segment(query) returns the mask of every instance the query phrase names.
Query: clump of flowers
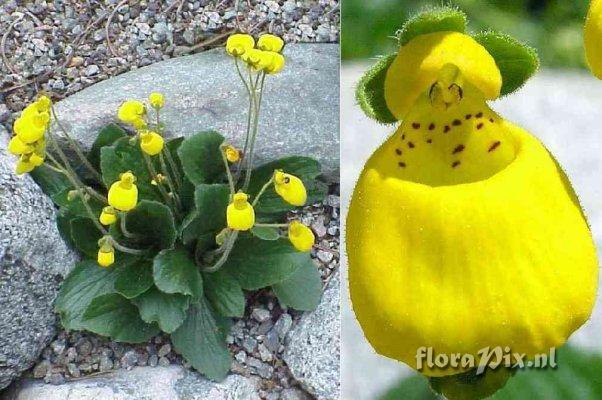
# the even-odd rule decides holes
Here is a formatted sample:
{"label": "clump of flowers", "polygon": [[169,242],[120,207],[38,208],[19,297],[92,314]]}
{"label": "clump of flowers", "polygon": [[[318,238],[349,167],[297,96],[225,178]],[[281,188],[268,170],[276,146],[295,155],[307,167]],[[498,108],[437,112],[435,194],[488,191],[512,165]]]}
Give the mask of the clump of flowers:
{"label": "clump of flowers", "polygon": [[[595,301],[598,278],[598,260],[588,223],[568,180],[554,158],[536,137],[506,120],[487,105],[488,101],[513,92],[537,70],[538,60],[534,50],[507,36],[491,32],[469,35],[465,33],[466,16],[454,8],[430,9],[408,21],[398,33],[399,51],[383,58],[360,80],[356,96],[364,112],[381,123],[399,123],[394,134],[370,157],[355,187],[349,209],[346,234],[350,292],[354,311],[367,339],[378,353],[404,362],[430,378],[431,386],[451,400],[489,397],[512,376],[513,371],[484,358],[482,349],[501,347],[530,359],[562,344],[588,319]],[[441,365],[420,362],[420,349],[432,349],[436,355],[462,355],[475,360],[473,364],[453,361]],[[481,375],[474,366],[483,360],[487,368]]]}
{"label": "clump of flowers", "polygon": [[[271,287],[283,305],[302,310],[314,309],[321,294],[321,278],[309,255],[315,239],[310,229],[299,221],[287,221],[286,216],[291,209],[320,199],[325,193],[323,184],[316,180],[320,172],[320,165],[312,158],[296,156],[281,159],[257,166],[253,164],[264,85],[284,67],[283,40],[270,34],[260,37],[256,48],[254,37],[237,33],[228,39],[226,50],[234,59],[234,64],[249,99],[248,122],[245,142],[238,145],[227,141],[218,132],[204,131],[186,138],[170,138],[160,116],[170,100],[158,92],[151,93],[146,100],[133,99],[122,102],[115,115],[126,129],[113,123],[103,128],[89,151],[84,151],[62,126],[46,95],[25,109],[16,123],[9,150],[18,157],[17,173],[29,172],[59,207],[57,222],[61,235],[85,256],[65,280],[55,304],[65,329],[88,330],[117,341],[144,342],[161,331],[171,334],[174,347],[198,370],[213,379],[223,379],[232,362],[224,339],[230,318],[243,316],[245,308],[245,291]],[[62,146],[66,142],[78,158],[69,158]],[[51,115],[56,120],[55,129],[48,129]]]}

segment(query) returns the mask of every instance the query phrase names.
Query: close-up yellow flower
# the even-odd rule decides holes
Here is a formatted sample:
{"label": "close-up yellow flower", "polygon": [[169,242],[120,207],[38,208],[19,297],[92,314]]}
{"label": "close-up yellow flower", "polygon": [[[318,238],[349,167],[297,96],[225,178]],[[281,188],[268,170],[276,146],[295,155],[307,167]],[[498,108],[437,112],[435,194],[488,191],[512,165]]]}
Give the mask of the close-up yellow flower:
{"label": "close-up yellow flower", "polygon": [[138,200],[138,189],[135,184],[136,178],[132,173],[128,171],[120,175],[120,180],[113,183],[110,188],[108,194],[108,201],[110,206],[119,211],[129,211],[136,207]]}
{"label": "close-up yellow flower", "polygon": [[156,92],[154,92],[149,95],[149,102],[152,107],[156,109],[161,109],[164,105],[164,98],[163,94]]}
{"label": "close-up yellow flower", "polygon": [[40,112],[49,112],[51,108],[52,104],[52,102],[50,98],[49,97],[45,95],[40,95],[42,96],[39,96],[35,103],[37,107]]}
{"label": "close-up yellow flower", "polygon": [[295,206],[304,206],[307,200],[307,192],[302,180],[295,176],[284,172],[280,170],[275,170],[273,175],[274,179],[274,185],[276,193],[284,200],[288,203]]}
{"label": "close-up yellow flower", "polygon": [[232,201],[228,206],[226,215],[228,228],[240,231],[245,231],[251,229],[255,223],[255,212],[253,206],[248,201],[248,195],[244,193],[240,192],[233,195]]}
{"label": "close-up yellow flower", "polygon": [[106,243],[101,245],[98,251],[97,256],[97,263],[102,267],[108,267],[112,265],[115,261],[115,255],[114,248],[110,244]]}
{"label": "close-up yellow flower", "polygon": [[[578,200],[567,178],[547,149],[533,135],[505,120],[488,106],[487,101],[499,96],[501,80],[496,64],[485,48],[465,34],[441,32],[418,36],[402,47],[387,73],[384,86],[387,105],[394,115],[403,120],[397,130],[368,160],[355,187],[347,218],[346,241],[349,266],[349,283],[353,309],[367,339],[378,353],[402,361],[415,369],[417,349],[432,346],[438,354],[468,354],[480,361],[479,349],[509,345],[514,353],[525,353],[529,358],[564,344],[570,335],[588,319],[594,303],[598,279],[598,263],[592,236]],[[466,371],[461,366],[441,368],[426,364],[419,372],[428,376],[446,376]]]}
{"label": "close-up yellow flower", "polygon": [[255,44],[255,40],[251,35],[245,34],[234,34],[229,36],[226,43],[226,51],[231,55],[237,57],[243,55],[247,51],[254,48]]}
{"label": "close-up yellow flower", "polygon": [[261,71],[270,66],[272,61],[273,53],[260,50],[256,49],[248,49],[240,58],[251,68],[256,71]]}
{"label": "close-up yellow flower", "polygon": [[24,143],[31,144],[43,138],[45,132],[49,124],[50,117],[47,111],[40,112],[34,102],[24,109],[20,117],[16,119],[13,128],[14,134]]}
{"label": "close-up yellow flower", "polygon": [[162,136],[155,132],[151,131],[140,131],[140,146],[142,151],[147,154],[152,156],[158,154],[162,151],[164,144],[164,140]]}
{"label": "close-up yellow flower", "polygon": [[258,41],[257,46],[260,50],[275,52],[277,53],[281,51],[284,45],[284,41],[280,37],[270,34],[265,34],[261,36]]}
{"label": "close-up yellow flower", "polygon": [[99,218],[99,221],[101,224],[106,226],[114,224],[117,220],[117,211],[111,206],[107,206],[102,209],[102,210],[101,214]]}
{"label": "close-up yellow flower", "polygon": [[264,69],[265,72],[269,74],[276,74],[282,70],[284,68],[285,64],[285,59],[283,55],[278,53],[271,53],[271,59],[269,63]]}
{"label": "close-up yellow flower", "polygon": [[13,136],[9,142],[7,149],[8,149],[9,153],[13,154],[14,155],[21,155],[25,153],[29,153],[33,151],[33,147],[30,145],[25,143],[17,136]]}
{"label": "close-up yellow flower", "polygon": [[224,151],[226,158],[230,163],[235,163],[239,161],[241,157],[241,152],[235,147],[231,145],[226,145],[228,146],[225,146],[223,151]]}
{"label": "close-up yellow flower", "polygon": [[307,252],[311,250],[315,241],[315,237],[314,234],[310,228],[298,221],[293,221],[289,224],[288,231],[288,237],[290,241],[297,250],[303,252]]}
{"label": "close-up yellow flower", "polygon": [[35,153],[22,154],[17,162],[15,171],[17,175],[19,175],[30,172],[38,166],[42,165],[44,160],[42,157]]}
{"label": "close-up yellow flower", "polygon": [[587,62],[590,69],[597,78],[602,79],[602,45],[600,40],[602,37],[602,0],[591,0],[589,11],[587,15],[584,30],[584,45]]}
{"label": "close-up yellow flower", "polygon": [[118,110],[118,117],[121,121],[125,123],[133,126],[137,129],[142,128],[146,125],[144,118],[146,114],[146,109],[145,104],[141,102],[136,100],[128,100],[121,104]]}

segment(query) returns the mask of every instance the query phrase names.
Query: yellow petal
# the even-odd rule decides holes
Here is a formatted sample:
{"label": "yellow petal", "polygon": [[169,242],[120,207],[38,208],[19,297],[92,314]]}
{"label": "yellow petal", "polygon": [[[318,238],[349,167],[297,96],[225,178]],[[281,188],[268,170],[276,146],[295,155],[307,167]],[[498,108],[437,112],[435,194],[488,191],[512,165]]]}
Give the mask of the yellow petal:
{"label": "yellow petal", "polygon": [[584,44],[587,62],[592,72],[597,78],[602,79],[602,46],[600,43],[600,39],[602,36],[602,0],[593,0],[590,5],[585,24],[584,33]]}
{"label": "yellow petal", "polygon": [[225,155],[227,160],[231,163],[235,163],[239,161],[240,159],[240,151],[233,146],[231,145],[227,145],[224,149]]}
{"label": "yellow petal", "polygon": [[163,94],[156,92],[154,92],[149,95],[149,102],[151,106],[158,109],[158,108],[162,108],[164,105],[164,98]]}
{"label": "yellow petal", "polygon": [[265,68],[265,72],[269,74],[276,74],[279,72],[284,68],[285,64],[285,57],[278,53],[272,53],[271,60],[268,66],[266,67]]}
{"label": "yellow petal", "polygon": [[135,178],[130,172],[122,173],[120,180],[112,184],[108,193],[108,199],[109,205],[118,210],[123,211],[129,211],[137,206],[138,198],[138,190],[136,185],[134,184]]}
{"label": "yellow petal", "polygon": [[143,120],[143,116],[147,113],[143,102],[135,100],[128,100],[121,104],[118,110],[118,117],[122,122],[133,125],[136,127],[144,123]]}
{"label": "yellow petal", "polygon": [[233,197],[233,201],[227,206],[227,226],[231,229],[241,231],[245,231],[251,229],[255,223],[255,213],[253,207],[248,201],[248,196],[243,193],[236,193]]}
{"label": "yellow petal", "polygon": [[251,49],[255,46],[255,42],[254,38],[250,35],[244,34],[235,34],[228,37],[226,45],[226,51],[231,55],[236,56],[240,56],[246,52],[247,50]]}
{"label": "yellow petal", "polygon": [[114,224],[117,220],[117,214],[114,208],[110,206],[105,206],[107,207],[104,207],[99,218],[100,223],[106,226]]}
{"label": "yellow petal", "polygon": [[17,162],[15,171],[17,175],[21,175],[25,173],[31,172],[35,167],[33,163],[28,160],[19,159]]}
{"label": "yellow petal", "polygon": [[33,147],[24,143],[24,142],[20,140],[17,136],[13,136],[10,141],[8,145],[8,152],[14,155],[20,155],[25,153],[29,153],[33,151]]}
{"label": "yellow petal", "polygon": [[114,251],[111,247],[110,251],[106,251],[102,248],[98,250],[97,259],[97,263],[102,267],[107,267],[113,264],[115,260],[115,256]]}
{"label": "yellow petal", "polygon": [[385,99],[388,107],[394,116],[402,120],[418,97],[431,86],[436,79],[442,67],[447,64],[455,64],[464,75],[467,81],[478,88],[488,100],[499,97],[502,83],[501,75],[492,56],[470,36],[455,32],[437,32],[418,36],[400,49],[398,54],[387,72],[385,83]]}
{"label": "yellow petal", "polygon": [[315,237],[313,233],[310,228],[303,224],[298,221],[292,221],[289,225],[288,231],[288,235],[289,239],[295,248],[299,251],[303,252],[307,252],[311,250],[315,241]]}
{"label": "yellow petal", "polygon": [[144,132],[146,133],[141,133],[140,138],[141,136],[140,145],[141,149],[147,154],[152,156],[158,154],[162,151],[164,144],[164,139],[160,135],[155,132]]}
{"label": "yellow petal", "polygon": [[301,179],[293,175],[285,173],[279,170],[274,172],[274,184],[276,193],[288,203],[295,206],[303,206],[307,199],[306,189]]}
{"label": "yellow petal", "polygon": [[[598,263],[592,237],[576,197],[566,177],[544,146],[530,134],[506,121],[495,121],[495,129],[505,136],[514,158],[504,167],[504,162],[483,161],[490,171],[479,178],[474,171],[457,180],[415,174],[410,181],[408,172],[398,166],[399,158],[396,151],[403,143],[398,132],[376,151],[365,166],[354,191],[348,215],[346,236],[351,297],[355,313],[367,338],[378,353],[404,362],[416,369],[416,350],[423,346],[431,346],[439,353],[473,354],[478,361],[478,350],[488,346],[510,346],[512,351],[532,356],[563,344],[572,333],[587,320],[593,307],[598,281]],[[422,125],[416,131],[416,146],[426,146],[428,128]],[[432,376],[450,375],[460,370],[426,369],[420,372]],[[491,155],[486,146],[480,149],[483,160]],[[411,152],[406,143],[402,153]],[[438,130],[436,139],[446,135]],[[461,170],[449,168],[450,175]],[[429,178],[431,184],[420,183]]]}
{"label": "yellow petal", "polygon": [[259,49],[266,51],[276,52],[280,52],[284,45],[284,41],[279,37],[274,35],[268,34],[263,34],[259,39],[257,44]]}

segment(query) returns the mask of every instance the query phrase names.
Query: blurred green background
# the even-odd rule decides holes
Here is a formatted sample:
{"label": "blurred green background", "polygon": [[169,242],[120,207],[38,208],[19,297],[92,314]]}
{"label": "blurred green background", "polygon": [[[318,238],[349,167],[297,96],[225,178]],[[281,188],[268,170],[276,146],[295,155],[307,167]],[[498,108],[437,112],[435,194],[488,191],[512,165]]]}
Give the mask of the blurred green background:
{"label": "blurred green background", "polygon": [[543,66],[558,68],[586,68],[582,43],[582,30],[589,3],[585,0],[456,0],[448,2],[436,1],[398,0],[343,0],[341,47],[343,61],[367,58],[392,53],[396,48],[396,41],[391,38],[406,19],[426,6],[446,4],[456,5],[468,15],[470,31],[475,32],[490,29],[509,34],[536,48],[540,56]]}

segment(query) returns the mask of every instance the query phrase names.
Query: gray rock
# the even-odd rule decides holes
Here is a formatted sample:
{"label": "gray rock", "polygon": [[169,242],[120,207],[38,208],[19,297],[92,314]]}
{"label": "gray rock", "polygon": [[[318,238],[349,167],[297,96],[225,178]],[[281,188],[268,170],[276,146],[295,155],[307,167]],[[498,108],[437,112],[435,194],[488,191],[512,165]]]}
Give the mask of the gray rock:
{"label": "gray rock", "polygon": [[168,367],[137,367],[130,371],[120,370],[105,375],[68,382],[55,386],[45,384],[37,380],[24,380],[19,387],[12,387],[6,399],[15,400],[62,400],[67,399],[90,400],[138,400],[142,399],[155,400],[259,400],[258,388],[259,384],[257,379],[247,378],[237,375],[230,375],[224,381],[219,383],[213,382],[202,377],[197,373],[187,371],[181,367],[172,366]]}
{"label": "gray rock", "polygon": [[288,334],[287,346],[283,358],[289,367],[292,375],[305,389],[319,400],[333,400],[339,398],[340,388],[340,372],[339,368],[340,348],[340,292],[339,288],[340,276],[339,271],[336,271],[330,281],[316,310],[310,313],[303,315],[298,323]]}
{"label": "gray rock", "polygon": [[55,211],[51,202],[42,192],[29,176],[17,177],[14,173],[15,158],[7,153],[8,135],[0,125],[0,390],[5,387],[25,370],[33,365],[41,352],[50,342],[55,333],[56,318],[52,306],[61,280],[77,260],[75,253],[70,250],[59,235],[55,222]]}
{"label": "gray rock", "polygon": [[[56,109],[63,123],[84,145],[89,146],[102,126],[114,120],[119,103],[127,99],[145,99],[153,90],[165,93],[166,105],[161,114],[169,136],[187,136],[208,129],[214,129],[223,133],[230,141],[239,146],[243,146],[246,122],[245,114],[248,104],[245,90],[238,78],[232,59],[221,48],[195,55],[171,59],[129,72],[96,84],[58,103]],[[267,78],[258,136],[257,153],[260,162],[287,155],[297,154],[313,156],[320,161],[329,177],[338,181],[339,143],[339,46],[331,44],[291,44],[286,46],[284,53],[287,58],[287,65],[281,73]]]}

